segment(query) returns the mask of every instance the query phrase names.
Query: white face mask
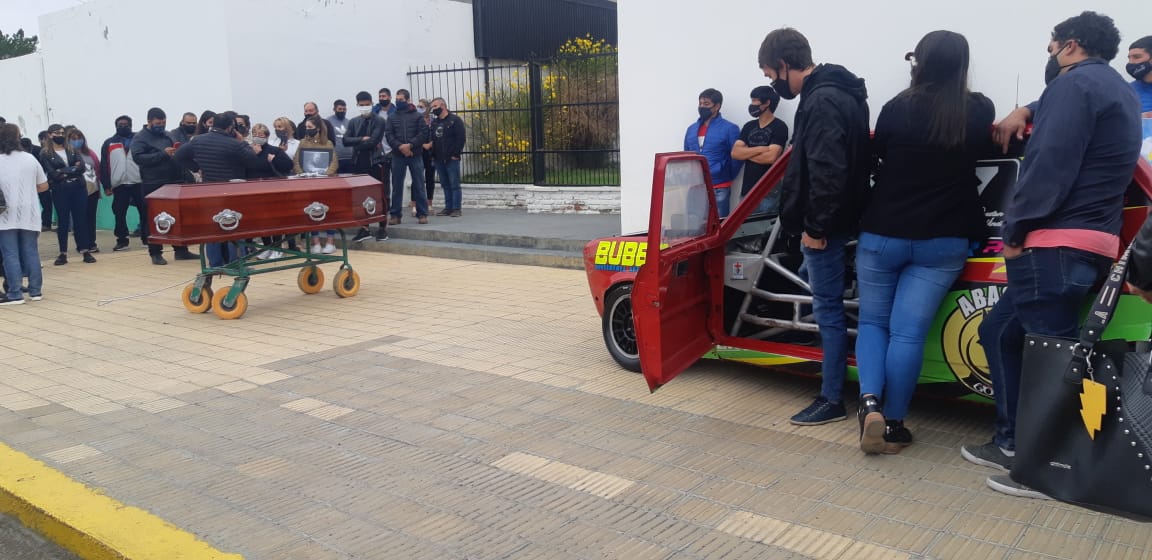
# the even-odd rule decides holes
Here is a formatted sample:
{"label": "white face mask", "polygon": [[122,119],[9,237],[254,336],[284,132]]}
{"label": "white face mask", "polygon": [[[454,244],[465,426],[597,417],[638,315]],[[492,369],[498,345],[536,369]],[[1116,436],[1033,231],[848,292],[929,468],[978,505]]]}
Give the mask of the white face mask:
{"label": "white face mask", "polygon": [[266,144],[267,140],[267,138],[261,137],[251,137],[250,140],[252,145],[262,145]]}
{"label": "white face mask", "polygon": [[359,106],[359,111],[362,116],[365,116],[371,113],[372,107],[370,106]]}

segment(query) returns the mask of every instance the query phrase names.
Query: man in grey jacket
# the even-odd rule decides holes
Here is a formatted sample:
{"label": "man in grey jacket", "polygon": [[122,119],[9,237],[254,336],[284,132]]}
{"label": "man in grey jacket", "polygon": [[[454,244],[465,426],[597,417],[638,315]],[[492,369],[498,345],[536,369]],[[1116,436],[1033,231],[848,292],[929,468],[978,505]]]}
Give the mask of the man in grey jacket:
{"label": "man in grey jacket", "polygon": [[407,89],[401,89],[396,92],[395,98],[396,112],[388,118],[385,128],[385,134],[388,145],[392,148],[392,195],[390,203],[390,212],[389,225],[400,224],[403,213],[404,177],[406,171],[410,171],[417,211],[418,224],[427,224],[428,202],[423,180],[424,166],[422,154],[423,145],[429,141],[429,128],[422,115],[417,112],[414,104],[410,102],[410,95]]}

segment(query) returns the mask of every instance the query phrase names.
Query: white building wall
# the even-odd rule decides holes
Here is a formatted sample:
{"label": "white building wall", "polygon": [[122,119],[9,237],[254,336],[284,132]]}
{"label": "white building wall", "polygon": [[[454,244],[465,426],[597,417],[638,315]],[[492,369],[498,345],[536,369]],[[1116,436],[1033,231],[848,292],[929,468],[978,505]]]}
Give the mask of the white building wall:
{"label": "white building wall", "polygon": [[[367,89],[374,97],[379,87],[408,88],[407,70],[411,65],[474,61],[471,2],[456,0],[424,0],[414,3],[397,0],[230,0],[93,0],[79,6],[43,16],[40,21],[44,79],[38,99],[33,85],[13,90],[6,85],[0,96],[5,117],[46,102],[47,121],[78,125],[97,144],[112,133],[115,116],[129,114],[139,129],[150,106],[165,108],[172,128],[183,112],[236,110],[270,126],[278,115],[300,120],[304,101],[317,100],[323,116],[331,113],[331,102],[339,97],[354,105],[356,92]],[[10,84],[28,72],[25,62],[0,64],[0,83]]]}
{"label": "white building wall", "polygon": [[44,94],[44,70],[42,54],[37,53],[29,55],[0,61],[0,81],[3,85],[0,89],[0,114],[10,123],[17,124],[25,136],[35,139],[38,132],[47,128],[49,123],[47,106]]}
{"label": "white building wall", "polygon": [[[836,0],[766,3],[760,0],[720,0],[704,4],[687,0],[665,0],[656,7],[648,2],[633,0],[619,3],[621,136],[622,140],[622,231],[633,232],[647,229],[654,153],[681,150],[685,128],[696,118],[697,94],[708,86],[719,89],[725,97],[723,116],[740,125],[750,119],[746,111],[750,89],[770,83],[757,67],[758,46],[771,29],[793,26],[809,37],[815,61],[842,64],[867,80],[873,123],[884,103],[909,84],[909,65],[903,58],[928,31],[946,29],[965,34],[971,46],[970,86],[995,101],[998,119],[1007,115],[1018,101],[1024,105],[1041,95],[1047,43],[1054,25],[1089,8],[1114,18],[1122,34],[1121,53],[1112,64],[1122,73],[1128,44],[1151,32],[1148,3],[1128,0],[1100,0],[1090,3],[1072,0],[1031,0],[1016,2],[977,0],[955,3],[894,0],[871,2]],[[796,101],[782,101],[778,114],[791,126]]]}

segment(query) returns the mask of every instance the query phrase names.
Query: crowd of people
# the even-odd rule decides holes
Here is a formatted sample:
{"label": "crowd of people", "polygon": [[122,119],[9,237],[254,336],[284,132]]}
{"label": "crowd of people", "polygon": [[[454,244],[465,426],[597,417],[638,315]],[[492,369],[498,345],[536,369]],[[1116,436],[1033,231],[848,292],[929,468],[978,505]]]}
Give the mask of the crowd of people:
{"label": "crowd of people", "polygon": [[[101,196],[111,196],[116,252],[130,249],[130,236],[140,236],[154,265],[167,265],[162,246],[148,241],[146,197],[165,184],[282,178],[291,175],[329,176],[352,173],[369,174],[383,183],[390,202],[387,218],[374,231],[364,226],[352,239],[356,242],[387,240],[387,226],[402,223],[406,176],[411,175],[411,214],[419,224],[427,224],[437,177],[443,193],[443,206],[436,216],[461,217],[460,162],[466,139],[465,123],[449,109],[444,98],[411,100],[408,89],[397,90],[394,103],[391,90],[383,87],[375,98],[364,90],[356,95],[355,115],[350,117],[345,100],[334,100],[332,115],[321,117],[317,103],[305,102],[303,119],[298,123],[287,117],[274,118],[271,128],[235,111],[184,113],[175,128],[169,130],[167,112],[155,106],[147,111],[144,125],[137,128],[131,115],[114,118],[114,133],[95,151],[79,127],[53,124],[39,134],[37,143],[22,137],[20,129],[1,120],[7,135],[15,134],[15,150],[26,153],[40,165],[42,177],[25,173],[2,185],[11,209],[0,216],[0,228],[37,233],[55,230],[60,248],[53,265],[68,264],[70,231],[83,263],[95,263],[97,210]],[[4,262],[24,263],[18,276],[5,275],[9,284],[21,285],[20,275],[28,276],[30,285],[24,288],[36,299],[41,298],[39,272],[34,283],[30,271],[39,260],[17,248]],[[205,244],[209,265],[221,266],[234,257],[235,248],[224,244]],[[311,236],[313,253],[335,253],[335,231]],[[283,242],[295,250],[298,237],[263,240],[270,248],[256,258],[277,258]],[[142,224],[135,233],[128,230],[128,209],[136,207]],[[173,248],[176,260],[200,259],[199,255],[182,246]],[[19,289],[0,301],[0,306],[23,303]],[[14,192],[22,188],[37,191],[34,208],[24,194]]]}
{"label": "crowd of people", "polygon": [[[858,415],[860,449],[867,454],[897,453],[914,441],[904,422],[923,361],[925,339],[940,305],[964,267],[973,243],[987,236],[975,169],[978,157],[1006,150],[1032,126],[1018,181],[1005,200],[1002,232],[1008,286],[978,328],[994,386],[996,418],[991,442],[962,446],[961,456],[974,463],[1008,472],[1013,465],[1015,423],[1025,334],[1076,338],[1085,296],[1102,280],[1121,251],[1120,233],[1124,200],[1141,153],[1141,118],[1152,118],[1152,36],[1131,43],[1126,70],[1134,81],[1128,82],[1108,64],[1119,54],[1120,34],[1110,17],[1088,11],[1055,25],[1049,40],[1045,90],[1038,101],[1015,110],[997,124],[992,100],[968,89],[969,46],[965,36],[949,31],[931,31],[904,57],[911,64],[911,84],[882,107],[872,132],[864,80],[840,65],[813,62],[808,38],[792,28],[769,32],[759,50],[759,66],[773,86],[752,90],[748,122],[742,129],[721,117],[722,94],[712,88],[699,94],[699,118],[685,133],[684,148],[707,158],[720,216],[728,215],[729,190],[743,165],[745,195],[788,146],[788,130],[772,115],[780,101],[798,98],[789,165],[777,189],[780,199],[767,201],[760,209],[778,215],[783,231],[803,255],[802,275],[810,285],[823,353],[822,392],[808,407],[791,417],[791,423],[809,427],[847,419],[843,394],[850,340],[844,302],[850,252],[854,250],[859,300],[859,326],[855,349],[860,388]],[[1130,289],[1152,302],[1152,223],[1147,222],[1133,248]],[[996,475],[986,481],[991,488],[1015,496],[1044,497],[1006,476]]]}

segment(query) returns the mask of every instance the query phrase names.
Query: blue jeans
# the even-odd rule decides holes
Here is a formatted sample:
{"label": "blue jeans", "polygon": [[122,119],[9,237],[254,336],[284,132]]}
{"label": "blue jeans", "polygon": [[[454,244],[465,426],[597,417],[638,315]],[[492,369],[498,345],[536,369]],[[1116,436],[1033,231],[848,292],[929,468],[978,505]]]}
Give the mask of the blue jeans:
{"label": "blue jeans", "polygon": [[714,188],[715,198],[719,217],[723,218],[728,216],[730,212],[730,187],[724,188]]}
{"label": "blue jeans", "polygon": [[450,160],[446,162],[436,161],[435,164],[436,171],[444,193],[444,207],[445,211],[462,210],[462,199],[460,165],[460,160]]}
{"label": "blue jeans", "polygon": [[89,229],[86,224],[87,214],[87,192],[85,184],[82,180],[62,184],[52,189],[52,199],[57,215],[57,234],[60,253],[68,253],[68,231],[72,229],[77,248],[82,251],[87,251],[95,243],[95,239],[88,239]]}
{"label": "blue jeans", "polygon": [[0,230],[0,253],[3,257],[3,272],[8,285],[7,298],[12,300],[23,299],[22,293],[23,277],[27,274],[29,295],[35,297],[42,296],[42,272],[38,250],[38,242],[39,232],[35,231],[15,229],[11,230]]}
{"label": "blue jeans", "polygon": [[413,197],[416,203],[417,217],[425,217],[428,213],[427,195],[424,185],[424,164],[422,156],[418,155],[406,157],[394,150],[392,157],[391,179],[392,183],[392,197],[390,207],[390,216],[398,218],[403,216],[404,187],[404,178],[406,171],[411,173],[413,187]]}
{"label": "blue jeans", "polygon": [[1112,262],[1110,258],[1071,248],[1035,248],[1026,250],[1019,256],[1005,261],[1007,272],[1007,287],[997,303],[983,319],[978,332],[986,355],[993,384],[996,412],[993,441],[1004,449],[1015,450],[1015,422],[1019,396],[1025,334],[1073,338],[1078,336],[1080,313],[1086,297],[1094,284],[1106,274]]}
{"label": "blue jeans", "polygon": [[804,265],[813,294],[813,310],[822,341],[823,362],[821,395],[832,402],[841,402],[843,386],[846,375],[848,343],[847,324],[843,299],[846,283],[846,267],[845,254],[848,237],[828,237],[826,249],[816,250],[802,246]]}
{"label": "blue jeans", "polygon": [[856,354],[861,393],[883,397],[883,413],[887,419],[904,420],[922,368],[925,339],[941,302],[963,269],[969,252],[968,239],[951,237],[919,240],[893,238],[864,232],[859,239],[856,258],[860,297],[860,310]]}
{"label": "blue jeans", "polygon": [[235,243],[227,242],[211,242],[203,244],[203,251],[209,267],[222,267],[241,257],[239,248]]}

